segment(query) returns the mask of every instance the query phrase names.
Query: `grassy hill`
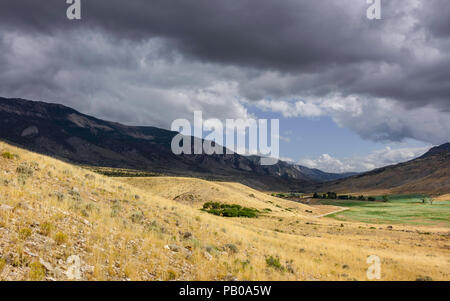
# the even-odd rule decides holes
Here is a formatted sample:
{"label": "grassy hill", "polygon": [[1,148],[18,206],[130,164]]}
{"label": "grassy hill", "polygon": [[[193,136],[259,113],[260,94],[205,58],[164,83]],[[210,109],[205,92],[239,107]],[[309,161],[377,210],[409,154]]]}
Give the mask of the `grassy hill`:
{"label": "grassy hill", "polygon": [[[367,256],[378,255],[382,262],[382,280],[413,280],[426,276],[436,280],[450,280],[450,263],[448,259],[450,252],[448,227],[396,225],[392,228],[356,222],[343,222],[317,216],[334,208],[309,206],[271,197],[239,184],[177,178],[110,178],[51,158],[26,151],[0,142],[0,280],[65,280],[79,277],[84,280],[353,280],[366,280]],[[257,209],[261,214],[256,218],[229,218],[212,215],[199,209],[208,201],[235,204]]]}

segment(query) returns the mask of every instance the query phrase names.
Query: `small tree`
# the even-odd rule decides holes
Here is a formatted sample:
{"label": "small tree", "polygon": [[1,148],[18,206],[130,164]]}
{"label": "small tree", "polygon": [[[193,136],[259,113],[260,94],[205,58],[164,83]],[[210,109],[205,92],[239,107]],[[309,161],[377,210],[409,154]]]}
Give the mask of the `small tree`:
{"label": "small tree", "polygon": [[422,203],[424,204],[428,202],[432,205],[434,200],[432,197],[427,196],[423,196],[422,199]]}
{"label": "small tree", "polygon": [[383,202],[388,202],[389,200],[388,196],[386,195],[385,194],[382,198]]}
{"label": "small tree", "polygon": [[327,198],[330,199],[337,199],[337,194],[334,192],[327,192]]}

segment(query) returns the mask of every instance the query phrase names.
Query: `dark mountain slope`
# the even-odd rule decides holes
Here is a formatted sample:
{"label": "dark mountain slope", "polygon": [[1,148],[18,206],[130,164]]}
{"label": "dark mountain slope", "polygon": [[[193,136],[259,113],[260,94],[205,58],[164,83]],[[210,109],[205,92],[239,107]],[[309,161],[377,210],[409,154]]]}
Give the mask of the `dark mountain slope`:
{"label": "dark mountain slope", "polygon": [[184,155],[178,156],[173,154],[170,148],[171,140],[177,133],[153,127],[145,127],[127,126],[117,123],[101,120],[81,113],[62,105],[18,99],[12,99],[0,98],[0,138],[9,142],[30,150],[79,164],[95,166],[136,169],[170,175],[191,176],[221,180],[237,181],[259,189],[276,190],[301,190],[305,185],[309,185],[317,181],[340,177],[340,175],[330,174],[293,165],[281,161],[273,166],[259,166],[259,157],[247,157],[236,154],[230,155]]}
{"label": "dark mountain slope", "polygon": [[413,160],[399,164],[385,167],[341,180],[332,181],[324,184],[314,185],[311,191],[360,192],[378,190],[388,190],[393,193],[414,193],[441,194],[450,193],[450,142],[433,148],[422,156]]}

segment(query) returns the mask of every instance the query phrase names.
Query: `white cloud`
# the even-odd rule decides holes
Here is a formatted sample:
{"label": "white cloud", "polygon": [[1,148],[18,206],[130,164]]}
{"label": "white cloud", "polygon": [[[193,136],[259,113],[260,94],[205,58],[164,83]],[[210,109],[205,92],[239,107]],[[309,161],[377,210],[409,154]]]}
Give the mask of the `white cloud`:
{"label": "white cloud", "polygon": [[357,156],[349,158],[334,158],[328,154],[324,154],[316,158],[304,158],[299,161],[298,164],[311,168],[316,168],[323,171],[336,173],[353,172],[362,172],[385,166],[407,161],[415,158],[425,153],[431,147],[410,148],[392,149],[389,147],[384,148],[386,149],[376,150],[366,156]]}
{"label": "white cloud", "polygon": [[305,117],[315,117],[323,115],[325,113],[323,109],[318,105],[314,103],[310,102],[299,101],[292,103],[287,101],[279,100],[270,101],[266,100],[261,100],[256,103],[257,107],[263,110],[276,112],[281,114],[285,117],[296,117],[300,116]]}
{"label": "white cloud", "polygon": [[394,100],[384,99],[362,98],[355,95],[345,97],[334,94],[322,98],[310,97],[305,100],[291,102],[287,100],[263,100],[256,102],[256,106],[263,110],[276,112],[282,114],[285,118],[302,117],[309,118],[323,116],[330,116],[339,126],[351,129],[365,139],[375,141],[403,141],[406,137],[434,144],[442,144],[448,142],[450,138],[450,112],[442,111],[435,107],[425,106],[407,109]]}

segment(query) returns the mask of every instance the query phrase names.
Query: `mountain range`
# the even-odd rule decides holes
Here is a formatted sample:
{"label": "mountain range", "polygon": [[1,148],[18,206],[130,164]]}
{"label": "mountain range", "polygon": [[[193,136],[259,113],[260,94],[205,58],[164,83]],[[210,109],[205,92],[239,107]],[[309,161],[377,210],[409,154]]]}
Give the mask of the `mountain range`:
{"label": "mountain range", "polygon": [[94,166],[133,169],[174,176],[189,176],[216,180],[237,181],[261,190],[297,190],[304,186],[323,181],[333,180],[348,176],[348,174],[332,174],[280,161],[272,166],[263,166],[259,164],[260,156],[243,156],[238,154],[224,155],[174,155],[171,150],[171,139],[178,133],[154,127],[128,126],[119,123],[102,120],[81,113],[64,105],[18,99],[0,98],[0,139],[35,152],[52,156],[75,164]]}
{"label": "mountain range", "polygon": [[359,191],[387,190],[398,193],[408,192],[425,192],[446,193],[450,192],[450,143],[434,148],[419,158],[406,162],[377,169],[361,174],[351,173],[339,174],[329,173],[282,161],[272,166],[263,166],[259,164],[260,156],[245,156],[237,154],[211,155],[174,155],[171,150],[171,139],[179,133],[155,127],[137,126],[129,126],[114,122],[107,121],[83,114],[71,108],[62,105],[28,100],[5,98],[0,98],[0,139],[26,149],[80,165],[131,169],[171,176],[188,176],[211,180],[239,182],[260,190],[313,192],[318,191],[352,192]]}

